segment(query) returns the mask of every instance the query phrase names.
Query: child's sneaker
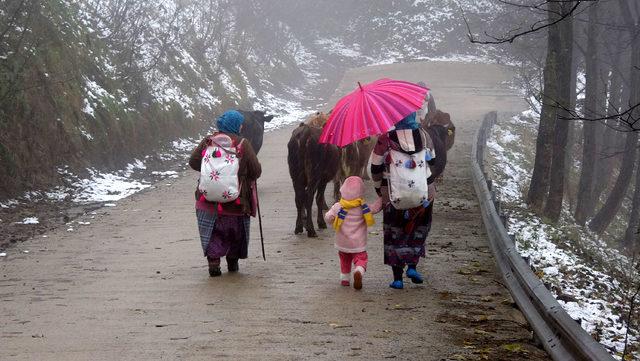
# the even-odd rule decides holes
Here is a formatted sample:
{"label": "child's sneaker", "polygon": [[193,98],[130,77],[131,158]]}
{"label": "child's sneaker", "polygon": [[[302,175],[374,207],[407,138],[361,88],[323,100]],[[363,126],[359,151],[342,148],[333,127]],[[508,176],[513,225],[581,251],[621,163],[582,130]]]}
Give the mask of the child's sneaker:
{"label": "child's sneaker", "polygon": [[341,280],[341,285],[347,287],[351,286],[350,285],[350,282],[347,280]]}
{"label": "child's sneaker", "polygon": [[413,267],[409,267],[406,272],[406,276],[411,279],[413,283],[418,284],[422,284],[423,282],[423,278],[421,274]]}
{"label": "child's sneaker", "polygon": [[359,290],[362,288],[362,280],[364,272],[364,268],[360,266],[359,266],[355,268],[354,277],[354,289]]}
{"label": "child's sneaker", "polygon": [[395,289],[403,289],[403,281],[401,280],[394,280],[393,282],[389,284],[389,287]]}

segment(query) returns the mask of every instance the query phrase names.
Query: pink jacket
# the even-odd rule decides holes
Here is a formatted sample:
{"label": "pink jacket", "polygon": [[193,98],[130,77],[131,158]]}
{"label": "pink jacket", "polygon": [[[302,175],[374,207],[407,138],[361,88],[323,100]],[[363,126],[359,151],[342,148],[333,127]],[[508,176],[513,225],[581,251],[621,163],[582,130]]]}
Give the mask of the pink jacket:
{"label": "pink jacket", "polygon": [[[347,211],[347,214],[343,223],[340,228],[336,233],[335,246],[338,250],[347,253],[358,253],[366,250],[367,240],[367,226],[362,214],[362,207],[356,207]],[[340,202],[334,204],[324,216],[325,221],[331,225],[341,208]],[[380,213],[382,206],[382,199],[379,197],[377,201],[369,206],[372,214]]]}

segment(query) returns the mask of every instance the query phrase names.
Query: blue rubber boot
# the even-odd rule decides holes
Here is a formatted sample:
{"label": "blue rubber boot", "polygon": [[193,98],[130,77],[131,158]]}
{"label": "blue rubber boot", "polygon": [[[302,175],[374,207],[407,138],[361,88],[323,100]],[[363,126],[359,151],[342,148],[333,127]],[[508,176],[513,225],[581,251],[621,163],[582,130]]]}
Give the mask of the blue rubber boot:
{"label": "blue rubber boot", "polygon": [[406,272],[406,276],[411,279],[412,282],[416,284],[421,284],[425,281],[424,280],[421,274],[417,271],[415,266],[409,266]]}
{"label": "blue rubber boot", "polygon": [[394,278],[393,282],[389,284],[389,288],[390,287],[394,289],[403,289],[403,279],[404,265],[399,265],[401,266],[392,266],[392,270]]}

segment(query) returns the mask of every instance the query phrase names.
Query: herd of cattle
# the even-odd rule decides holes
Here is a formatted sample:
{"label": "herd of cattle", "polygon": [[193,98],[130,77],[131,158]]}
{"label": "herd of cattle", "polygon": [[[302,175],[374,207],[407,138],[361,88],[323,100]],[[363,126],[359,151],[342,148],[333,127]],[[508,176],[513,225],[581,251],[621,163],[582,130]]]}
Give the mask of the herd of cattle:
{"label": "herd of cattle", "polygon": [[[318,227],[322,229],[327,228],[322,211],[329,209],[324,196],[328,182],[333,182],[335,200],[339,199],[338,191],[342,182],[348,177],[354,175],[369,179],[367,170],[371,153],[377,140],[373,138],[364,139],[342,148],[329,144],[320,144],[319,140],[323,127],[329,118],[327,114],[318,112],[294,129],[288,144],[288,159],[289,172],[293,183],[297,213],[295,234],[301,233],[306,229],[308,237],[317,237],[312,218],[312,209],[314,198],[318,209],[317,216]],[[433,140],[436,156],[436,163],[431,171],[437,175],[443,171],[447,161],[446,152],[453,146],[455,138],[455,127],[451,120],[450,115],[435,108],[435,103],[431,102],[426,116],[420,120],[422,126]],[[262,145],[265,122],[269,122],[273,117],[265,115],[263,111],[241,111],[245,118],[241,134],[251,142],[257,154]]]}

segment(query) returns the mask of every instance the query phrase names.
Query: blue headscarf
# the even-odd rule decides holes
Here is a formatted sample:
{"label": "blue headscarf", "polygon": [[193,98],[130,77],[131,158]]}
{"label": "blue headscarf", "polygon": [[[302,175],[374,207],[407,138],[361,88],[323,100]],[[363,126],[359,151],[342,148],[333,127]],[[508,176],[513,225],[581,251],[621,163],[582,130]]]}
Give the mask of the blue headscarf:
{"label": "blue headscarf", "polygon": [[413,112],[399,122],[395,124],[395,128],[396,130],[409,129],[414,130],[419,128],[419,124],[416,121],[416,112]]}
{"label": "blue headscarf", "polygon": [[235,110],[228,110],[220,116],[217,120],[217,126],[218,130],[225,133],[229,133],[239,135],[240,131],[240,127],[244,121],[244,116],[239,112]]}

